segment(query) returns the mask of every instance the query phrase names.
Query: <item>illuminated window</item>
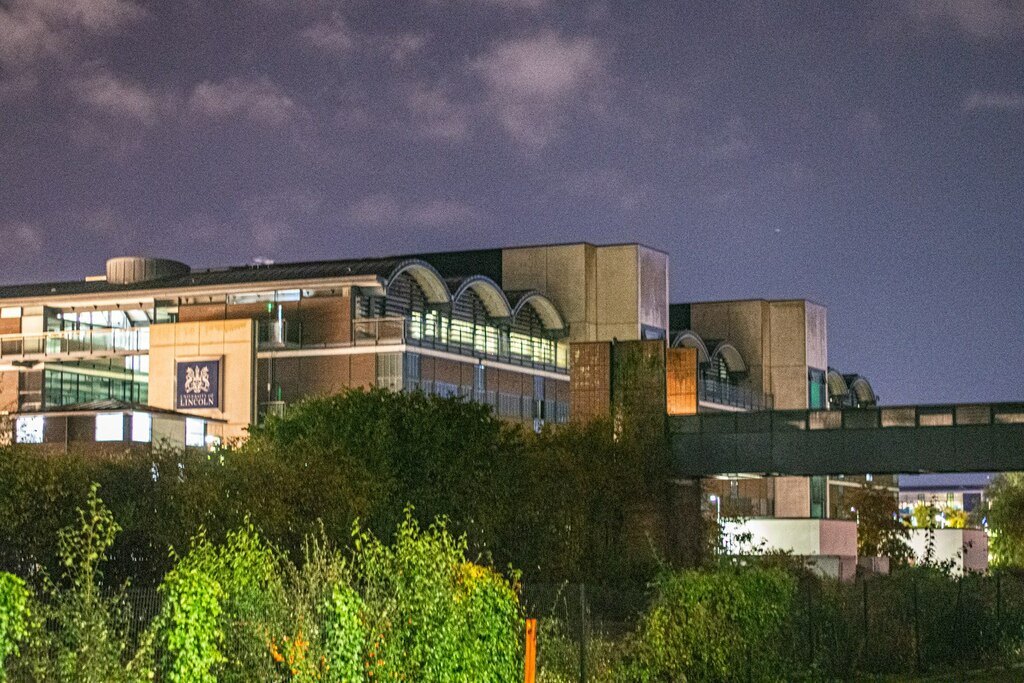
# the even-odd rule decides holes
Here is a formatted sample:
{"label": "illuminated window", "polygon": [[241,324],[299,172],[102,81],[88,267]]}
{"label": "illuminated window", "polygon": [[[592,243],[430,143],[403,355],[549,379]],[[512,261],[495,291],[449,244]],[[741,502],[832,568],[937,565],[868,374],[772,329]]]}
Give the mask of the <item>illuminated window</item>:
{"label": "illuminated window", "polygon": [[23,416],[16,419],[16,427],[15,440],[17,443],[32,444],[43,443],[44,425],[44,416]]}
{"label": "illuminated window", "polygon": [[102,413],[95,416],[95,442],[115,442],[124,440],[124,421],[122,413]]}
{"label": "illuminated window", "polygon": [[132,441],[148,443],[152,441],[152,416],[147,413],[134,413],[132,416]]}
{"label": "illuminated window", "polygon": [[201,448],[205,446],[206,442],[206,422],[198,418],[186,418],[185,425],[185,445],[188,447],[196,447]]}
{"label": "illuminated window", "polygon": [[20,318],[22,315],[22,307],[12,306],[14,307],[4,307],[0,308],[0,318]]}

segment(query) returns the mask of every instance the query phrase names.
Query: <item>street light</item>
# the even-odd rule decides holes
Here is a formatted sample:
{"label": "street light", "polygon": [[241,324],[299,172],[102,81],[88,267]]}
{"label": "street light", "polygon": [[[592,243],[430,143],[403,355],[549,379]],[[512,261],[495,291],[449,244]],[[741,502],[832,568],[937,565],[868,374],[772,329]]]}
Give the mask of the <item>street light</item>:
{"label": "street light", "polygon": [[721,501],[720,497],[712,493],[709,497],[709,502],[715,503],[716,507],[716,520],[719,520],[721,516]]}

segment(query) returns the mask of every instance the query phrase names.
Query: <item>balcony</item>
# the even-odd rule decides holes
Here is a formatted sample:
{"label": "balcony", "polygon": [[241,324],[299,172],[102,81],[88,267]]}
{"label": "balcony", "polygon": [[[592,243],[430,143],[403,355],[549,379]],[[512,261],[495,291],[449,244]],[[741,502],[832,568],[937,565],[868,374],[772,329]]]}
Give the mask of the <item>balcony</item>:
{"label": "balcony", "polygon": [[67,359],[132,355],[148,352],[150,340],[149,327],[133,328],[108,328],[60,331],[32,334],[0,335],[0,360],[11,362],[40,361],[50,359]]}
{"label": "balcony", "polygon": [[353,344],[358,345],[388,345],[405,343],[407,322],[405,318],[399,317],[390,317],[386,318],[366,318],[353,320]]}
{"label": "balcony", "polygon": [[263,350],[270,350],[300,348],[302,344],[302,330],[301,323],[283,320],[258,320],[257,333],[258,349]]}
{"label": "balcony", "polygon": [[698,398],[700,402],[712,403],[749,410],[762,410],[771,408],[770,402],[762,395],[752,391],[747,387],[725,382],[711,376],[702,374],[699,378],[698,385]]}

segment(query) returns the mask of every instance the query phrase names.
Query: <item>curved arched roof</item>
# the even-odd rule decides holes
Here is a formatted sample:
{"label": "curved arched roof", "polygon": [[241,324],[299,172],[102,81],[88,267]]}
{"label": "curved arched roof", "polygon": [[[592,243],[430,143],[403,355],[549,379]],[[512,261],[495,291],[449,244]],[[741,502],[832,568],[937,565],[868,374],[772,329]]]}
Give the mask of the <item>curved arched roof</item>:
{"label": "curved arched roof", "polygon": [[697,349],[699,363],[711,363],[711,355],[703,339],[695,332],[691,330],[684,330],[676,335],[673,339],[671,345],[674,348],[684,347]]}
{"label": "curved arched roof", "polygon": [[513,309],[504,292],[492,279],[482,275],[477,275],[455,281],[452,296],[453,302],[458,301],[466,292],[471,290],[480,298],[488,313],[493,318],[510,318],[513,314]]}
{"label": "curved arched roof", "polygon": [[830,397],[846,397],[849,393],[849,388],[843,376],[835,370],[830,369],[826,375],[826,381]]}
{"label": "curved arched roof", "polygon": [[515,318],[527,305],[531,306],[540,318],[545,329],[551,331],[563,331],[567,328],[562,316],[552,301],[540,292],[533,290],[509,292],[509,300],[513,303],[512,314]]}
{"label": "curved arched roof", "polygon": [[400,262],[393,268],[386,279],[388,288],[402,273],[408,273],[422,289],[428,302],[432,304],[449,304],[452,299],[451,294],[444,280],[435,268],[425,261],[417,259],[408,259]]}
{"label": "curved arched roof", "polygon": [[868,380],[861,376],[857,375],[847,376],[849,388],[856,398],[858,404],[865,405],[875,405],[877,402],[877,397],[873,389]]}
{"label": "curved arched roof", "polygon": [[739,373],[746,373],[747,367],[739,351],[730,343],[723,341],[717,343],[711,355],[712,361],[720,357],[724,360],[730,374]]}

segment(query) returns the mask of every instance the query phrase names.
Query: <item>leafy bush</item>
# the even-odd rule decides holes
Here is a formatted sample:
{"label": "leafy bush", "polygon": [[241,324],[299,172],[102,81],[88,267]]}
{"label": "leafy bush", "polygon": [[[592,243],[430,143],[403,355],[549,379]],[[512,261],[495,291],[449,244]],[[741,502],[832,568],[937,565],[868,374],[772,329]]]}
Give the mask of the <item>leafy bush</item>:
{"label": "leafy bush", "polygon": [[103,574],[101,568],[120,528],[98,495],[98,485],[92,484],[85,507],[78,510],[78,524],[60,529],[57,546],[62,572],[59,582],[53,583],[42,576],[44,599],[36,603],[23,653],[13,668],[14,677],[37,681],[125,681],[131,678],[125,662],[127,646],[127,613],[122,590],[109,597],[104,596]]}
{"label": "leafy bush", "polygon": [[27,634],[27,626],[29,614],[28,607],[29,593],[23,580],[9,573],[0,573],[0,681],[6,681],[4,663],[10,655],[18,655],[18,644]]}
{"label": "leafy bush", "polygon": [[[278,553],[262,539],[250,524],[238,530],[228,533],[225,543],[217,545],[210,543],[204,534],[196,537],[188,554],[179,561],[171,578],[185,583],[172,584],[168,591],[181,590],[180,598],[187,601],[184,605],[172,603],[170,609],[185,608],[178,618],[183,621],[202,620],[205,636],[215,642],[217,629],[223,634],[222,658],[204,645],[203,661],[217,661],[214,670],[217,681],[275,680],[275,665],[269,654],[275,635],[284,631],[286,606]],[[199,615],[188,610],[199,609],[204,605],[211,609],[221,609],[216,630],[208,625],[209,615]],[[167,629],[177,626],[170,612],[161,622]]]}
{"label": "leafy bush", "polygon": [[159,636],[162,653],[160,664],[164,679],[172,683],[216,683],[215,668],[226,661],[221,649],[225,638],[221,623],[223,590],[218,582],[193,566],[178,566],[168,575],[159,589],[163,597],[162,611],[154,623],[154,629]]}
{"label": "leafy bush", "polygon": [[404,521],[399,525],[393,545],[387,546],[366,532],[357,530],[353,560],[356,579],[367,606],[370,639],[364,664],[367,676],[375,680],[490,681],[513,681],[521,674],[520,625],[518,598],[506,581],[492,571],[466,562],[466,538],[454,538],[441,520],[423,532],[408,510]]}
{"label": "leafy bush", "polygon": [[789,575],[777,569],[749,568],[738,571],[721,570],[716,572],[688,571],[663,573],[656,581],[657,592],[653,603],[642,619],[634,640],[632,650],[622,669],[623,679],[633,681],[681,680],[712,681],[735,680],[737,671],[747,669],[748,677],[755,680],[782,680],[778,648],[779,636],[789,616],[795,591],[795,580]]}

